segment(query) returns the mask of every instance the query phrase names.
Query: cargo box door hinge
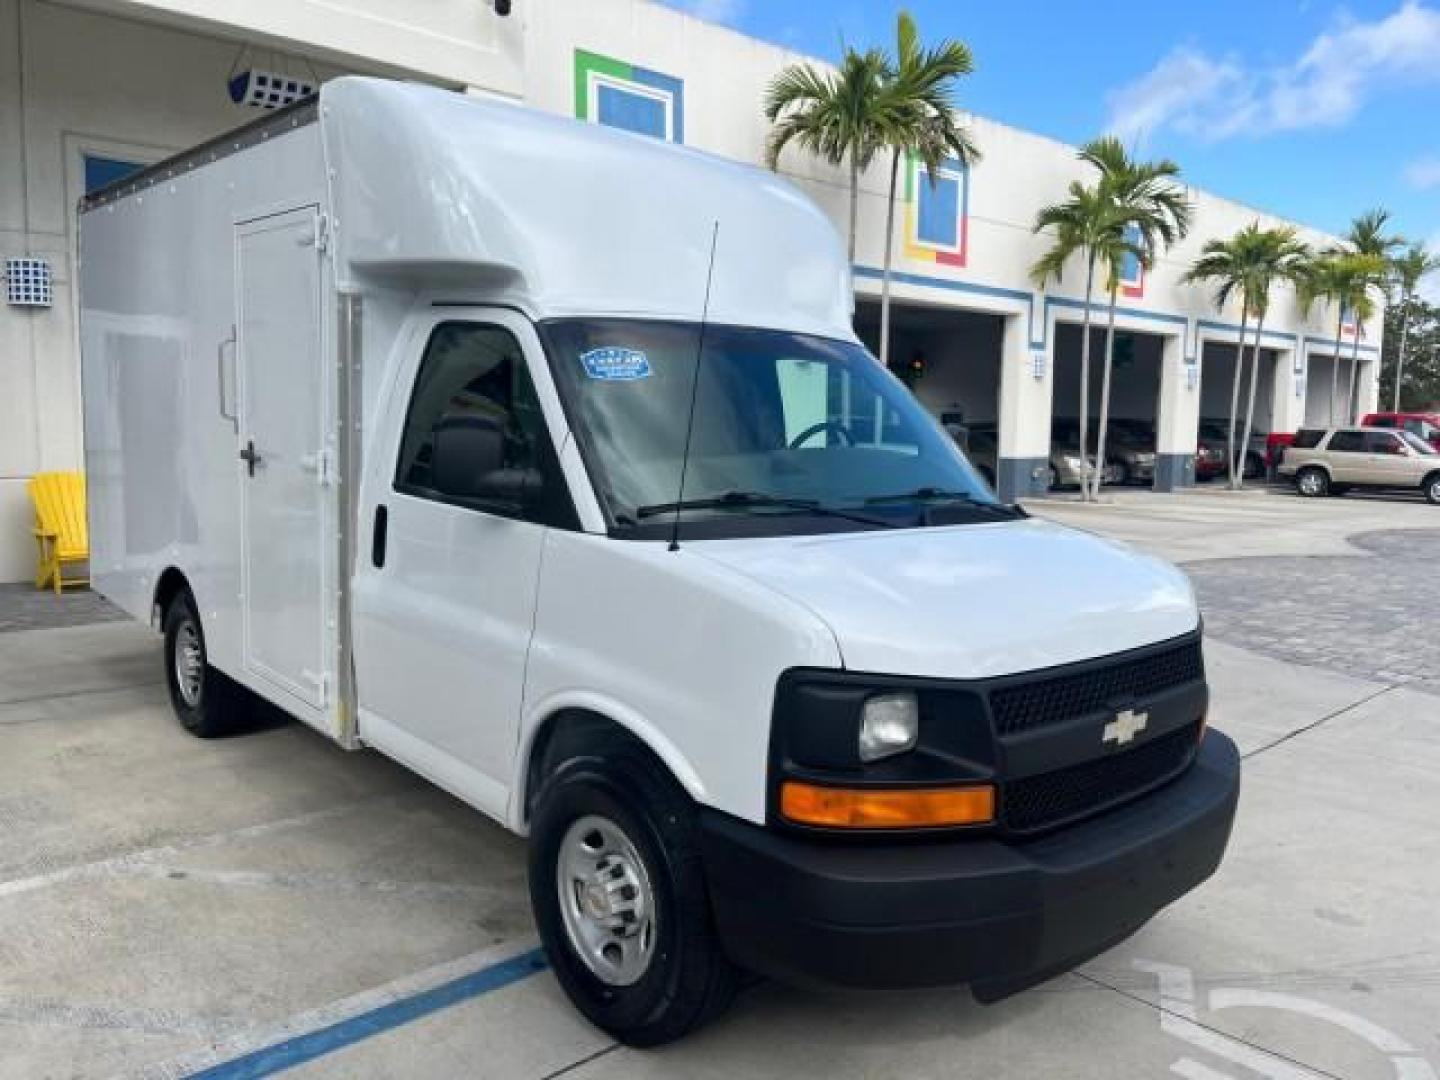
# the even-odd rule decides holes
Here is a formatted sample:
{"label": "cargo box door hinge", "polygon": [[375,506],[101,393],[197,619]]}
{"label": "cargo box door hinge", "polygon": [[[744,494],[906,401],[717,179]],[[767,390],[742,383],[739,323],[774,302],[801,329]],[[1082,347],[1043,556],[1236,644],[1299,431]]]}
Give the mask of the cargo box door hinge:
{"label": "cargo box door hinge", "polygon": [[315,700],[318,707],[322,709],[328,707],[330,700],[330,690],[331,678],[328,673],[316,673],[305,669],[302,673],[303,678],[315,687]]}
{"label": "cargo box door hinge", "polygon": [[328,215],[318,214],[313,218],[314,228],[312,236],[300,236],[297,241],[301,246],[309,246],[313,245],[318,253],[322,253],[328,248],[329,234]]}
{"label": "cargo box door hinge", "polygon": [[321,486],[332,486],[337,480],[335,458],[334,452],[328,449],[322,449],[311,455],[304,455],[300,460],[300,467],[307,472],[312,472],[316,477],[316,482]]}

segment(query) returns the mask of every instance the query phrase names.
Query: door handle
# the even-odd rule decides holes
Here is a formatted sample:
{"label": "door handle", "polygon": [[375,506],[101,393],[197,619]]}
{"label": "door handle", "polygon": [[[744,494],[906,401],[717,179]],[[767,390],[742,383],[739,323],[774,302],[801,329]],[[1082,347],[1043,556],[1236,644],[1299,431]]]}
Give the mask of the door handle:
{"label": "door handle", "polygon": [[231,396],[230,389],[234,381],[234,347],[236,343],[236,330],[232,324],[229,335],[217,345],[217,374],[220,415],[231,423],[238,433],[238,413],[231,405]]}
{"label": "door handle", "polygon": [[388,525],[388,511],[386,505],[380,504],[375,509],[372,539],[372,563],[375,568],[382,568],[385,562]]}
{"label": "door handle", "polygon": [[256,466],[262,462],[263,458],[255,449],[253,440],[247,440],[246,447],[239,452],[239,458],[247,463],[248,476],[254,478]]}

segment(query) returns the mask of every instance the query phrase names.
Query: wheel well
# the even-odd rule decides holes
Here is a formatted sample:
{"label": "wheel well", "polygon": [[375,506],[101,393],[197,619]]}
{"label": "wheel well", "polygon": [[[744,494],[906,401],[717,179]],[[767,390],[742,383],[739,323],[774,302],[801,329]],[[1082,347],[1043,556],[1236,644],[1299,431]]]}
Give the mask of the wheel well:
{"label": "wheel well", "polygon": [[546,718],[533,740],[525,771],[524,820],[530,819],[536,797],[546,778],[560,762],[570,757],[587,754],[600,755],[621,745],[639,750],[666,776],[674,780],[673,774],[662,760],[649,746],[620,724],[601,714],[581,709],[565,709]]}
{"label": "wheel well", "polygon": [[1427,488],[1438,479],[1440,479],[1440,469],[1436,469],[1427,474],[1420,485],[1422,489]]}
{"label": "wheel well", "polygon": [[169,605],[177,595],[183,591],[189,591],[188,581],[182,572],[176,568],[170,567],[162,573],[156,585],[154,596],[153,606],[159,610],[162,618]]}

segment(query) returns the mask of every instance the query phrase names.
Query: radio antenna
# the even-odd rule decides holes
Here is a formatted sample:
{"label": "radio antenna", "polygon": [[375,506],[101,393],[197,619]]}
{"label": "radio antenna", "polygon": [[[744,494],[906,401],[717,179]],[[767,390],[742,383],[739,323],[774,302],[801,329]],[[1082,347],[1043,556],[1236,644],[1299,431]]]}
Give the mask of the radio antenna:
{"label": "radio antenna", "polygon": [[717,218],[713,223],[705,290],[697,341],[694,372],[692,383],[679,482],[668,550],[672,552],[679,550],[680,517],[694,425],[701,360],[705,341],[710,297],[717,243],[719,222]]}

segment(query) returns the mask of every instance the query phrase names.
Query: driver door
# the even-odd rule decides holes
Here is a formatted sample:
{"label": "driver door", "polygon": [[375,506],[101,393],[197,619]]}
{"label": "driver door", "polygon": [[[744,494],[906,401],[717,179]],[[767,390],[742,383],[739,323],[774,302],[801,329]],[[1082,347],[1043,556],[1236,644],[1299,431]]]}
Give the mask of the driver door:
{"label": "driver door", "polygon": [[[354,591],[354,637],[360,737],[495,817],[503,817],[510,786],[544,535],[570,505],[549,432],[566,428],[538,399],[530,368],[543,362],[541,348],[529,322],[514,312],[477,308],[428,313],[417,322],[394,390],[385,406],[362,494],[360,551]],[[438,488],[434,434],[444,425],[479,417],[503,432],[506,468],[537,470],[539,495],[523,504],[450,497]]]}

